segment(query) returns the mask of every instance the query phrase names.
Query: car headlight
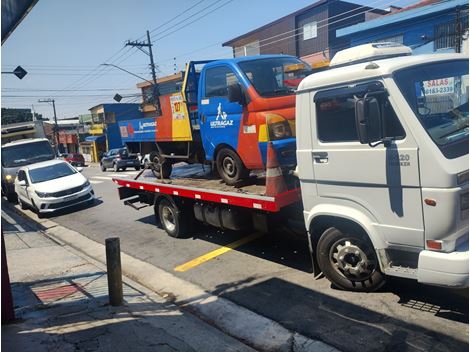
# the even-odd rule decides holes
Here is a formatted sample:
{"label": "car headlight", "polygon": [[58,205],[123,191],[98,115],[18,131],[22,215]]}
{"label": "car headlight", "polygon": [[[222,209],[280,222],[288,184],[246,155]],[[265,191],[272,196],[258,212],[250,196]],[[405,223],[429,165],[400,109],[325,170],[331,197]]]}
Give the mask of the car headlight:
{"label": "car headlight", "polygon": [[267,114],[267,122],[269,137],[270,140],[278,140],[292,137],[292,131],[290,126],[287,120],[283,117],[279,115],[275,114]]}
{"label": "car headlight", "polygon": [[45,192],[41,192],[35,191],[35,193],[39,196],[37,197],[44,198],[52,196],[50,194]]}
{"label": "car headlight", "polygon": [[5,176],[5,180],[8,182],[14,182],[14,178],[15,179],[11,174],[10,176],[9,174]]}
{"label": "car headlight", "polygon": [[90,184],[90,183],[87,179],[86,181],[83,185],[83,188],[85,188],[91,185]]}

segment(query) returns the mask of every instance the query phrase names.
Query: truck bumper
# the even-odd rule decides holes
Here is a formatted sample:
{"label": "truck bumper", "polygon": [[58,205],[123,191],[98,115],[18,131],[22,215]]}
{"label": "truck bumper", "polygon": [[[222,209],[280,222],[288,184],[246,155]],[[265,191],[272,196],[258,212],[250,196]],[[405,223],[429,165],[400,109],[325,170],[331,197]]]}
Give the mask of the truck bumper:
{"label": "truck bumper", "polygon": [[[297,165],[296,158],[296,138],[288,138],[286,139],[272,141],[273,148],[275,151],[278,162],[281,167],[289,167]],[[260,142],[259,145],[264,165],[266,165],[267,157],[267,142]]]}
{"label": "truck bumper", "polygon": [[421,251],[419,256],[417,278],[419,282],[429,284],[459,288],[466,288],[469,284],[469,262],[468,241],[461,244],[454,252],[448,253],[438,252],[426,250]]}

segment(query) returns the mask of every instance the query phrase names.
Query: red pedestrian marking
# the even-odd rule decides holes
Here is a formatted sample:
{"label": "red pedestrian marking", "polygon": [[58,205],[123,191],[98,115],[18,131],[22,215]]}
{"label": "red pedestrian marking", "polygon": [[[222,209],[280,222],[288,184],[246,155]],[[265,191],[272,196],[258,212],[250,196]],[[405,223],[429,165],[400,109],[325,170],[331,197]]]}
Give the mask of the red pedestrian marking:
{"label": "red pedestrian marking", "polygon": [[37,289],[33,291],[40,300],[44,302],[65,298],[74,294],[80,292],[80,288],[75,284],[60,286],[48,289],[40,290]]}

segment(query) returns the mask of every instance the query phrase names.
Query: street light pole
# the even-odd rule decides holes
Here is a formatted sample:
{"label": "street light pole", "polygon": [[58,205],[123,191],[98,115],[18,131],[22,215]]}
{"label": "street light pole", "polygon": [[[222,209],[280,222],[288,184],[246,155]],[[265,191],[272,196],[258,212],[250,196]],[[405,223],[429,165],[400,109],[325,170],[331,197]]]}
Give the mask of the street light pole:
{"label": "street light pole", "polygon": [[54,142],[57,153],[58,151],[58,127],[56,111],[55,104],[55,100],[53,99],[41,99],[37,101],[41,103],[51,103],[52,101],[54,116]]}

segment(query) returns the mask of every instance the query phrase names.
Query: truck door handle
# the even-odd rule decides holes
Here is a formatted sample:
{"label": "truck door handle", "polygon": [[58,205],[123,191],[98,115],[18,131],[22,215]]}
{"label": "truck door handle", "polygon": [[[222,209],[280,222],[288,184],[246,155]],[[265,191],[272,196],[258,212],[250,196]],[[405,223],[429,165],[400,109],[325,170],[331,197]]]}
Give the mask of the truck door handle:
{"label": "truck door handle", "polygon": [[326,152],[313,152],[312,155],[313,155],[314,163],[327,163],[328,161],[328,153]]}
{"label": "truck door handle", "polygon": [[206,119],[206,117],[203,113],[201,116],[201,123],[205,123]]}

